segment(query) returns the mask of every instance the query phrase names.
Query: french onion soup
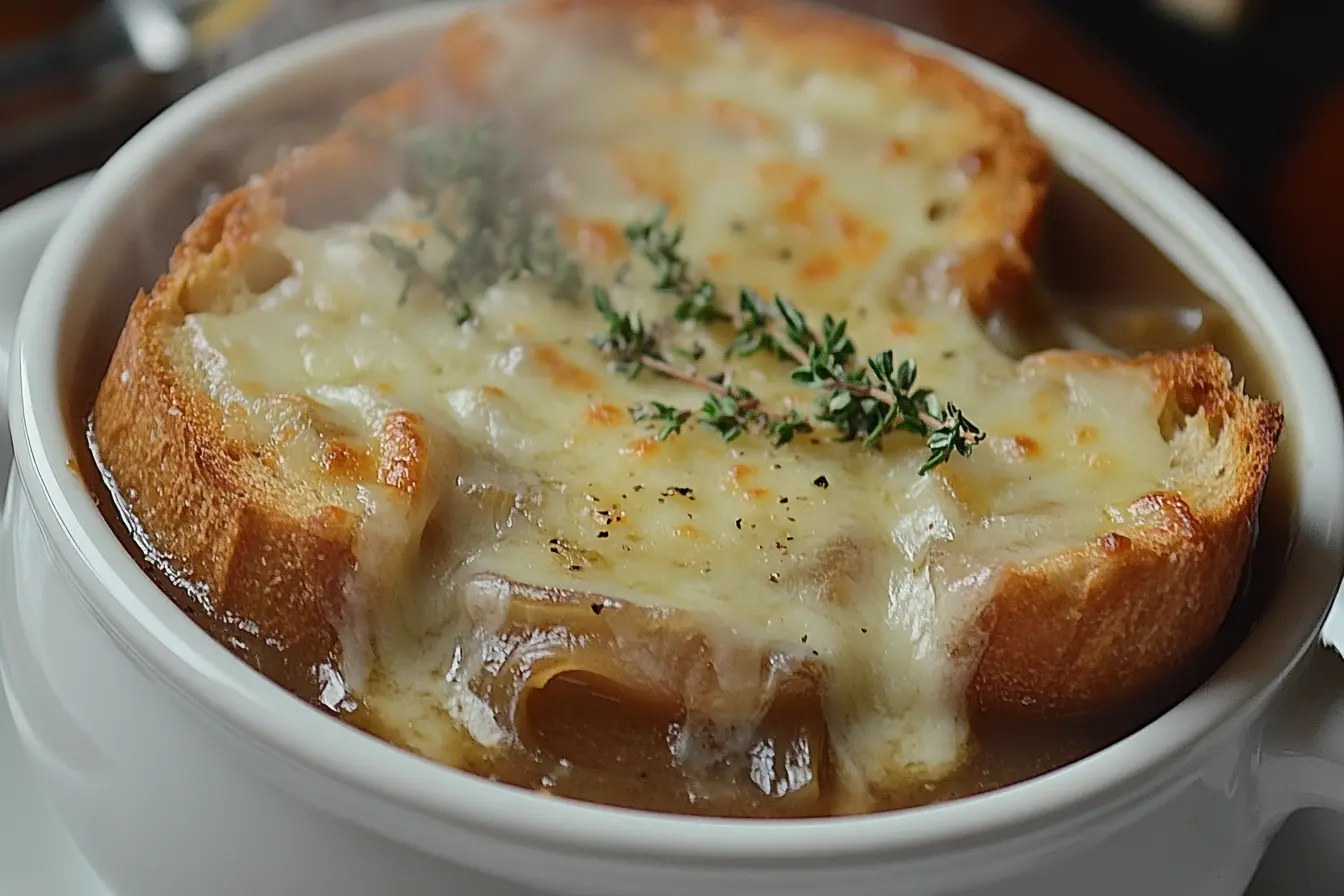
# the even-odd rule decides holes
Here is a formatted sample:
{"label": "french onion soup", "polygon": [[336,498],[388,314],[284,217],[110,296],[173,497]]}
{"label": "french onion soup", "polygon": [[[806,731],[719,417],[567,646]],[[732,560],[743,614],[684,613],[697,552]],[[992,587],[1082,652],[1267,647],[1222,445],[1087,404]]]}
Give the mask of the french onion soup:
{"label": "french onion soup", "polygon": [[416,76],[354,105],[332,132],[212,203],[184,233],[164,277],[136,299],[89,414],[90,475],[154,576],[206,630],[280,685],[396,746],[503,782],[611,805],[686,813],[758,817],[867,813],[977,793],[1054,768],[1117,740],[1172,704],[1215,665],[1254,618],[1252,577],[1271,573],[1280,545],[1255,530],[1283,417],[1228,316],[1179,277],[1167,295],[1136,304],[1107,252],[1143,242],[1060,174],[1018,110],[946,63],[906,49],[887,29],[811,8],[747,1],[625,3],[612,0],[524,0],[463,15]]}

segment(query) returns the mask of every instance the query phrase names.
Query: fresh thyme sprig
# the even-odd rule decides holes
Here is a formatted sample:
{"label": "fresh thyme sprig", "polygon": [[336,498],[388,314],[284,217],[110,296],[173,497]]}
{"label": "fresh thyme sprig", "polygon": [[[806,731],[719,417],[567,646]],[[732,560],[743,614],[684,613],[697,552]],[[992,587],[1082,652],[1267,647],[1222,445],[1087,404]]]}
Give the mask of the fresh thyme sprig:
{"label": "fresh thyme sprig", "polygon": [[429,275],[422,267],[417,249],[422,247],[413,248],[380,231],[372,231],[369,236],[371,246],[390,261],[403,275],[403,284],[398,300],[398,305],[404,305],[414,284],[421,279],[430,280]]}
{"label": "fresh thyme sprig", "polygon": [[[628,242],[655,270],[654,288],[677,297],[674,318],[709,325],[728,322],[736,328],[726,354],[745,356],[768,350],[796,365],[790,376],[793,381],[819,390],[818,409],[811,421],[792,409],[793,427],[759,410],[759,401],[744,414],[739,401],[724,402],[724,395],[710,395],[714,406],[702,409],[701,420],[722,433],[736,436],[753,423],[761,426],[760,416],[789,432],[789,437],[814,421],[832,426],[843,440],[862,440],[865,448],[875,446],[888,432],[906,431],[924,438],[931,452],[919,471],[925,473],[959,453],[967,457],[984,436],[953,403],[942,403],[930,388],[914,389],[918,369],[912,359],[897,364],[891,350],[866,358],[864,365],[855,367],[856,346],[846,332],[847,322],[823,315],[819,334],[796,307],[777,295],[769,306],[748,288],[739,292],[737,307],[728,312],[718,304],[718,290],[711,281],[694,278],[689,260],[680,251],[682,228],[666,229],[662,210],[650,220],[633,222],[624,230]],[[674,408],[666,411],[655,409],[664,425],[658,434],[665,439],[678,432],[690,418]],[[645,410],[641,419],[651,419]]]}
{"label": "fresh thyme sprig", "polygon": [[680,252],[680,243],[684,234],[683,228],[679,226],[670,230],[665,228],[666,209],[661,209],[648,221],[633,221],[625,228],[624,235],[632,250],[643,256],[652,266],[654,273],[654,289],[674,295],[679,299],[673,313],[674,319],[681,322],[691,321],[703,324],[710,324],[731,320],[731,316],[718,307],[718,289],[711,280],[692,278],[689,260]]}
{"label": "fresh thyme sprig", "polygon": [[[889,350],[855,364],[857,351],[844,322],[825,314],[816,329],[795,306],[776,295],[770,304],[746,288],[739,291],[736,304],[725,308],[716,284],[696,275],[681,249],[682,227],[667,228],[665,210],[646,221],[634,221],[624,230],[628,244],[653,267],[655,289],[676,298],[672,319],[711,328],[727,324],[734,329],[725,358],[768,352],[793,365],[791,380],[817,390],[817,409],[810,417],[793,408],[771,413],[753,392],[732,382],[730,370],[706,376],[668,361],[656,326],[647,325],[640,315],[616,311],[607,288],[592,284],[588,291],[606,329],[590,340],[618,371],[633,379],[646,370],[687,383],[708,394],[695,412],[655,401],[630,409],[635,421],[655,423],[660,440],[678,434],[693,421],[731,442],[750,430],[767,434],[780,446],[824,423],[846,440],[861,439],[865,447],[874,447],[888,432],[906,431],[924,438],[931,453],[921,466],[921,474],[959,454],[967,455],[984,436],[953,403],[942,403],[929,388],[914,389],[917,370],[912,360],[897,363]],[[522,164],[497,139],[489,120],[467,128],[424,127],[408,133],[402,147],[412,176],[426,197],[426,215],[452,250],[441,271],[431,272],[423,264],[424,239],[412,246],[382,232],[370,234],[370,244],[407,277],[398,303],[404,303],[416,282],[428,282],[454,304],[459,324],[473,316],[466,297],[500,282],[531,275],[548,281],[556,298],[574,301],[586,286],[578,262],[560,242],[551,219],[530,207]],[[674,347],[667,350],[698,363],[705,353],[698,343],[690,350]]]}
{"label": "fresh thyme sprig", "polygon": [[705,378],[693,369],[683,369],[668,361],[663,355],[656,336],[638,313],[620,312],[613,307],[609,290],[595,284],[591,289],[594,306],[604,321],[607,330],[591,338],[594,346],[609,357],[614,369],[633,379],[646,368],[665,377],[683,382],[709,393],[698,410],[693,412],[655,401],[633,407],[630,412],[634,421],[656,423],[658,439],[665,440],[678,433],[694,418],[697,423],[718,432],[725,441],[733,441],[749,430],[761,431],[773,438],[777,447],[786,444],[798,434],[811,431],[811,423],[794,409],[783,415],[768,413],[759,398],[746,388],[730,382],[726,372]]}
{"label": "fresh thyme sprig", "polygon": [[590,290],[594,306],[604,321],[607,330],[590,338],[595,348],[609,357],[615,370],[633,379],[647,366],[664,364],[656,338],[638,313],[618,312],[612,304],[609,291],[604,286],[592,285]]}
{"label": "fresh thyme sprig", "polygon": [[770,437],[777,448],[791,442],[796,435],[813,431],[811,423],[797,411],[792,409],[786,414],[772,414],[765,410],[760,399],[744,387],[726,382],[717,377],[705,378],[692,371],[682,371],[656,363],[646,365],[652,370],[701,388],[709,393],[695,412],[656,401],[634,406],[630,411],[634,422],[651,422],[657,426],[656,437],[661,441],[678,434],[694,418],[696,424],[717,432],[725,442],[733,442],[748,431],[759,431]]}
{"label": "fresh thyme sprig", "polygon": [[846,334],[846,322],[823,315],[820,339],[797,309],[777,296],[774,305],[784,323],[784,338],[770,337],[776,349],[799,364],[791,373],[792,381],[819,389],[817,420],[835,427],[843,440],[862,439],[865,447],[872,447],[889,431],[906,431],[924,438],[932,452],[921,469],[921,474],[949,460],[953,452],[967,457],[984,436],[952,402],[944,405],[930,388],[914,389],[918,368],[911,358],[897,364],[891,349],[867,358],[864,367],[849,367],[856,350],[853,342]]}
{"label": "fresh thyme sprig", "polygon": [[498,283],[533,275],[550,283],[553,296],[570,302],[578,298],[584,286],[578,262],[563,248],[551,219],[531,208],[526,197],[526,172],[518,156],[508,150],[496,133],[497,125],[485,119],[468,126],[423,126],[403,136],[401,148],[410,176],[426,198],[426,213],[435,229],[450,245],[449,258],[438,272],[427,271],[422,264],[423,241],[413,247],[377,231],[369,236],[372,246],[391,261],[407,277],[398,302],[404,304],[415,282],[427,282],[454,304],[459,324],[470,319],[472,311],[466,297]]}

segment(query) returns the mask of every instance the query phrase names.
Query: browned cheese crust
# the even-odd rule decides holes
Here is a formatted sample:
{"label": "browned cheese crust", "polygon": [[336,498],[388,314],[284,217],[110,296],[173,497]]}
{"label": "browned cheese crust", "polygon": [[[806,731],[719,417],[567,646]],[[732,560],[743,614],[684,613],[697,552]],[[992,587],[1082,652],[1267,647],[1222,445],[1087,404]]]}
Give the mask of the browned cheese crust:
{"label": "browned cheese crust", "polygon": [[[449,29],[426,71],[356,105],[335,134],[215,202],[184,234],[165,276],[134,302],[94,406],[92,424],[101,463],[160,561],[199,587],[211,615],[248,621],[284,649],[289,667],[314,670],[338,660],[340,626],[360,519],[325,502],[321,487],[294,478],[263,453],[229,434],[223,410],[175,371],[165,348],[166,337],[191,311],[219,307],[239,282],[266,286],[285,274],[277,259],[255,245],[252,236],[285,221],[310,225],[357,216],[395,181],[382,137],[406,124],[439,114],[453,100],[486,103],[480,71],[493,48],[485,17],[498,11],[467,15]],[[1151,370],[1154,388],[1167,393],[1173,417],[1202,409],[1215,425],[1235,433],[1227,456],[1198,463],[1199,477],[1179,494],[1153,494],[1135,501],[1132,520],[1103,537],[1029,567],[1008,567],[973,639],[984,650],[971,697],[983,710],[1057,713],[1104,707],[1157,682],[1210,640],[1230,604],[1252,537],[1259,498],[1282,424],[1279,406],[1245,397],[1232,383],[1229,364],[1210,349],[1121,361],[1074,353],[1049,353],[1026,363],[1082,365],[1135,364]],[[1048,155],[1016,108],[942,61],[911,52],[885,27],[821,10],[745,0],[645,3],[622,0],[532,0],[506,13],[546,18],[578,13],[620,30],[644,51],[672,65],[695,65],[694,18],[710,6],[757,52],[805,66],[852,72],[874,81],[912,77],[933,101],[974,108],[982,128],[965,146],[965,163],[974,180],[955,231],[964,248],[951,276],[981,319],[1016,302],[1032,276],[1031,258],[1049,170]],[[341,432],[330,432],[331,476],[376,476],[412,501],[428,479],[425,433],[414,414],[392,415],[369,462],[342,463]]]}

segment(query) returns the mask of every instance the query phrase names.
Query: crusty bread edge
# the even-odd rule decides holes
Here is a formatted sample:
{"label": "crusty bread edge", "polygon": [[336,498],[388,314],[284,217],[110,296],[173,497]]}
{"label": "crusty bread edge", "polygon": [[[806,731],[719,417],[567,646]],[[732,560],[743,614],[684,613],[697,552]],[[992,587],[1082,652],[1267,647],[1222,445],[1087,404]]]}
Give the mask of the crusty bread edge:
{"label": "crusty bread edge", "polygon": [[[253,234],[285,219],[287,197],[345,182],[339,174],[378,167],[369,132],[411,119],[424,106],[425,77],[408,80],[355,106],[341,131],[214,203],[184,234],[167,272],[148,294],[137,296],[95,402],[92,424],[101,459],[126,505],[168,567],[200,584],[216,612],[231,613],[286,635],[288,650],[305,668],[340,662],[340,626],[354,569],[358,519],[344,511],[320,507],[304,519],[293,516],[294,496],[278,494],[264,466],[225,437],[221,410],[172,371],[159,333],[187,310],[209,304],[198,292],[220,289],[251,251]],[[974,700],[986,711],[1066,712],[1102,706],[1156,680],[1212,635],[1227,610],[1251,537],[1259,497],[1283,419],[1277,406],[1244,397],[1230,386],[1227,363],[1210,352],[1141,358],[1163,382],[1217,404],[1247,450],[1233,502],[1197,514],[1177,495],[1141,498],[1160,506],[1168,525],[1157,531],[1116,532],[1030,568],[1006,570],[977,628],[984,651],[971,687]],[[968,92],[1004,121],[1006,163],[1022,175],[994,208],[1011,246],[972,254],[962,264],[962,281],[972,307],[983,316],[1002,306],[1031,276],[1030,255],[1044,197],[1048,158],[1018,111],[943,62],[915,55],[920,65]],[[880,59],[907,52],[886,31],[838,14],[805,8],[781,9],[751,0],[719,0],[718,8],[746,16],[802,41],[820,29],[835,29],[846,59]],[[542,0],[527,7],[545,12],[574,6],[574,0]],[[624,0],[585,0],[588,5],[631,8]],[[1164,600],[1133,601],[1139,581],[1144,595],[1163,595]]]}
{"label": "crusty bread edge", "polygon": [[339,668],[339,631],[356,562],[355,545],[361,519],[347,509],[313,503],[312,497],[284,489],[258,453],[227,434],[223,410],[173,368],[163,336],[189,312],[210,307],[238,283],[257,252],[254,236],[285,221],[287,199],[326,187],[333,171],[376,171],[378,155],[356,142],[338,136],[290,157],[263,176],[213,202],[184,233],[172,256],[168,271],[134,300],[91,411],[91,432],[105,481],[130,516],[140,541],[153,547],[149,560],[172,577],[192,583],[192,592],[205,606],[189,608],[222,625],[218,634],[227,634],[227,622],[253,623],[261,633],[284,633],[282,662],[262,670],[305,698],[314,699],[313,684],[325,675],[319,667]]}
{"label": "crusty bread edge", "polygon": [[1042,363],[1091,366],[1130,365],[1147,369],[1177,416],[1200,413],[1215,421],[1235,453],[1220,469],[1232,479],[1225,499],[1197,506],[1177,492],[1158,492],[1139,497],[1128,509],[1142,524],[1122,523],[1099,538],[1030,566],[1005,569],[972,637],[971,648],[982,651],[972,689],[979,708],[994,713],[1058,715],[1113,706],[1155,688],[1212,640],[1234,599],[1254,537],[1261,497],[1283,425],[1282,406],[1246,396],[1232,380],[1231,364],[1209,346],[1126,361],[1076,353],[1049,353],[1034,359]]}
{"label": "crusty bread edge", "polygon": [[[775,0],[526,0],[469,11],[445,31],[426,77],[408,80],[353,105],[346,125],[365,132],[385,132],[403,127],[443,100],[433,84],[448,83],[457,98],[481,99],[479,68],[487,62],[492,16],[524,16],[553,23],[570,14],[591,14],[636,30],[636,43],[678,44],[680,36],[702,26],[705,12],[712,13],[720,27],[798,61],[837,72],[878,79],[909,71],[923,90],[943,102],[961,104],[975,111],[992,137],[962,160],[972,184],[952,224],[962,241],[951,264],[938,260],[940,278],[961,291],[962,297],[980,319],[1021,310],[1030,297],[1034,273],[1034,257],[1053,163],[1048,148],[1032,131],[1022,110],[948,61],[908,47],[891,26],[829,8]],[[976,177],[993,171],[993,178]]]}

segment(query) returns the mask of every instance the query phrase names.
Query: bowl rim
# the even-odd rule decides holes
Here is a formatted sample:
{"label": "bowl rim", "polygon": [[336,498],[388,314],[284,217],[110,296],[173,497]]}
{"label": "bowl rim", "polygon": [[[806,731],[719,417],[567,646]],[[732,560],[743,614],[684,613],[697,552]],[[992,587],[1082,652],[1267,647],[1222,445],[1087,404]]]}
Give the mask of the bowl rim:
{"label": "bowl rim", "polygon": [[80,479],[66,467],[72,451],[58,385],[63,321],[80,270],[99,252],[99,235],[116,226],[119,206],[160,167],[171,163],[174,148],[244,104],[309,72],[392,51],[471,8],[498,0],[416,6],[338,26],[252,60],[190,92],[139,133],[96,174],[42,256],[20,313],[9,386],[10,422],[19,474],[55,558],[126,654],[236,736],[366,798],[507,840],[574,854],[730,863],[766,860],[791,864],[872,856],[921,856],[975,844],[1012,841],[1027,831],[1078,823],[1078,816],[1142,799],[1158,786],[1157,778],[1186,761],[1192,762],[1259,711],[1314,640],[1344,571],[1344,420],[1329,368],[1297,308],[1245,240],[1190,186],[1124,136],[1072,104],[980,58],[902,29],[911,45],[946,56],[1023,107],[1062,165],[1094,189],[1214,294],[1223,297],[1274,369],[1298,448],[1292,455],[1299,481],[1295,522],[1300,534],[1274,601],[1255,631],[1218,672],[1177,707],[1126,739],[1073,764],[1021,784],[948,803],[868,816],[806,820],[723,820],[661,815],[541,796],[430,762],[390,746],[309,706],[254,672],[196,626],[148,577],[107,526]]}

